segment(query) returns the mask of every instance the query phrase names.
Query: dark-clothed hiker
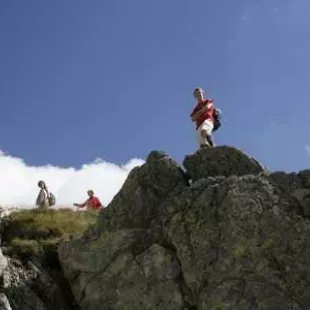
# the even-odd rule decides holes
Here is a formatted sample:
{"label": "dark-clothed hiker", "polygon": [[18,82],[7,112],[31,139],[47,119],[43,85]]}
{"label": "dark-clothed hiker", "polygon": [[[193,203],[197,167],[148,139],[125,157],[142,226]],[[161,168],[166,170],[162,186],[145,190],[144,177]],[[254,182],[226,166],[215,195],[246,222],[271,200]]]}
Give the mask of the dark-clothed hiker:
{"label": "dark-clothed hiker", "polygon": [[41,209],[46,209],[51,206],[55,205],[55,197],[48,189],[45,182],[41,180],[41,181],[38,182],[38,186],[40,189],[36,202],[36,206]]}

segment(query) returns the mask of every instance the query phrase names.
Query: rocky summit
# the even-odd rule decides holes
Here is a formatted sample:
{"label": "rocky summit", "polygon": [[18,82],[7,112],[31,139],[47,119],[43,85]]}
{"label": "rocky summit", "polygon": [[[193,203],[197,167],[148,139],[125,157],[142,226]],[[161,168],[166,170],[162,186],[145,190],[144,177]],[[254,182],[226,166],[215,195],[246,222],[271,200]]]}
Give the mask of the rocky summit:
{"label": "rocky summit", "polygon": [[[219,309],[262,309],[267,310],[310,309],[310,260],[310,170],[290,174],[269,171],[255,159],[233,147],[221,146],[210,149],[203,149],[185,157],[183,168],[164,152],[153,151],[149,155],[145,164],[131,171],[121,189],[106,208],[101,212],[95,225],[91,226],[84,234],[61,242],[58,248],[58,257],[70,300],[74,299],[75,309],[90,310],[123,310],[166,309],[170,310]],[[17,282],[10,258],[0,257],[2,272],[9,281],[0,298],[0,309],[43,309],[72,309],[49,277],[48,270],[35,270],[36,280]],[[27,292],[36,295],[36,303],[19,302],[21,296],[19,292],[24,292],[22,296],[27,299]],[[29,258],[28,269],[36,263]],[[45,297],[50,287],[51,291],[49,298]]]}
{"label": "rocky summit", "polygon": [[267,170],[257,161],[241,151],[231,147],[224,146],[211,149],[198,150],[195,154],[186,156],[184,163],[185,171],[165,153],[154,151],[150,153],[145,164],[132,170],[123,186],[108,207],[101,214],[97,224],[82,237],[62,243],[59,249],[59,258],[76,300],[82,309],[88,310],[105,309],[286,309],[310,309],[309,285],[310,281],[310,247],[310,224],[308,219],[310,188],[310,173],[306,171],[295,174],[273,173]]}

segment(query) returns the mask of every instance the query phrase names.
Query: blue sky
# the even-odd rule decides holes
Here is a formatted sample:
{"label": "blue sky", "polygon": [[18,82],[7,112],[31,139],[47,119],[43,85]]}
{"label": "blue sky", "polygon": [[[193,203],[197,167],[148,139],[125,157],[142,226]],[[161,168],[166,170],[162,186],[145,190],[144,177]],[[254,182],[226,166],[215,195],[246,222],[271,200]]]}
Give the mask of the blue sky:
{"label": "blue sky", "polygon": [[306,146],[310,143],[310,94],[309,90],[310,72],[310,2],[306,0],[194,0],[190,1],[112,0],[55,0],[51,1],[33,0],[1,0],[0,5],[0,149],[24,160],[28,165],[37,166],[49,164],[64,167],[78,167],[99,157],[117,164],[128,162],[132,157],[144,158],[153,149],[163,149],[180,162],[197,148],[194,125],[188,116],[195,104],[192,95],[193,88],[199,85],[214,99],[223,112],[223,125],[215,137],[218,144],[234,145],[252,155],[273,170],[299,170],[309,167],[310,159]]}

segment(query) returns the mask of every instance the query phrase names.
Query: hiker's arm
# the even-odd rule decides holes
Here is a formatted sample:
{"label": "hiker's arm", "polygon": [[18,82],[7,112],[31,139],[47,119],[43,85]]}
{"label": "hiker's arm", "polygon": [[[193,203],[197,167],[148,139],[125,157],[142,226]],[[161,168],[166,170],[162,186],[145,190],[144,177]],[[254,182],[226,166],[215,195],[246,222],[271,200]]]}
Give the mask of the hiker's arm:
{"label": "hiker's arm", "polygon": [[196,121],[197,116],[195,115],[197,114],[193,114],[192,116],[191,114],[191,119],[192,121]]}
{"label": "hiker's arm", "polygon": [[205,106],[204,106],[193,115],[194,118],[196,118],[206,111],[208,108],[206,104]]}
{"label": "hiker's arm", "polygon": [[207,110],[211,108],[213,105],[212,103],[208,103],[201,108],[201,109],[194,113],[193,113],[191,117],[194,122],[202,113],[203,113]]}
{"label": "hiker's arm", "polygon": [[196,109],[198,108],[196,106],[195,108],[192,112],[190,116],[191,116],[191,120],[194,121],[196,121],[197,115],[197,113],[201,110]]}
{"label": "hiker's arm", "polygon": [[82,209],[83,207],[87,206],[87,205],[89,201],[89,199],[87,199],[84,203],[80,204],[79,204]]}
{"label": "hiker's arm", "polygon": [[81,208],[85,207],[86,204],[84,203],[80,204],[78,203],[74,203],[74,206]]}

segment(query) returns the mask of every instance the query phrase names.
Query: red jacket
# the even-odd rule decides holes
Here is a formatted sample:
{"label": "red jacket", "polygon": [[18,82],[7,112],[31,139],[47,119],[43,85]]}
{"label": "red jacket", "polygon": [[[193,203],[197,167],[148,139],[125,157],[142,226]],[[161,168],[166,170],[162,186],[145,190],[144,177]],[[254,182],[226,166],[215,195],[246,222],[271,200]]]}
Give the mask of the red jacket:
{"label": "red jacket", "polygon": [[97,197],[94,196],[92,197],[87,200],[87,204],[91,206],[94,209],[99,209],[103,207],[103,206],[100,201]]}
{"label": "red jacket", "polygon": [[208,98],[203,100],[198,103],[192,112],[190,116],[192,116],[196,113],[203,108],[207,108],[206,109],[196,120],[196,129],[198,129],[201,124],[206,120],[211,120],[209,121],[214,122],[214,117],[213,115],[215,107],[214,102],[214,100]]}

